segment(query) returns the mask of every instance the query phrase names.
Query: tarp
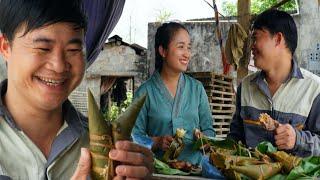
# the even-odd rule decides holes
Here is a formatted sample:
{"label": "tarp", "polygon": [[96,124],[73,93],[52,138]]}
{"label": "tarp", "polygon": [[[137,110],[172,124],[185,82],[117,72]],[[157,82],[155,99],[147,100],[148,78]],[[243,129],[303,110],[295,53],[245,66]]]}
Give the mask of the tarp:
{"label": "tarp", "polygon": [[85,39],[86,43],[87,61],[87,68],[93,63],[102,49],[105,42],[108,37],[116,25],[119,20],[122,13],[125,2],[125,0],[83,0],[84,9],[86,14],[88,18],[88,27]]}

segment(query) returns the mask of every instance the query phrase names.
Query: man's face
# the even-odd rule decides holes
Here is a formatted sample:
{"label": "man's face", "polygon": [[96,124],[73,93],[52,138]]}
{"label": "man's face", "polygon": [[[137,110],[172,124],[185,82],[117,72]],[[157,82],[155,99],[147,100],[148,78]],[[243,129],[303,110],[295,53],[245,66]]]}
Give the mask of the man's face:
{"label": "man's face", "polygon": [[271,35],[269,31],[264,29],[260,30],[261,29],[255,29],[253,32],[252,41],[252,45],[251,47],[255,66],[260,69],[264,70],[268,70],[275,65],[277,59],[276,56],[277,56],[276,39],[275,37]]}
{"label": "man's face", "polygon": [[20,28],[15,35],[10,45],[6,46],[6,39],[0,37],[1,51],[7,63],[8,73],[8,93],[14,94],[14,96],[9,96],[17,98],[27,105],[46,110],[53,110],[60,107],[62,103],[66,100],[69,95],[81,81],[84,73],[85,63],[83,47],[83,30],[77,29],[70,23],[57,23],[51,25],[42,27],[32,31],[24,35],[24,27]]}

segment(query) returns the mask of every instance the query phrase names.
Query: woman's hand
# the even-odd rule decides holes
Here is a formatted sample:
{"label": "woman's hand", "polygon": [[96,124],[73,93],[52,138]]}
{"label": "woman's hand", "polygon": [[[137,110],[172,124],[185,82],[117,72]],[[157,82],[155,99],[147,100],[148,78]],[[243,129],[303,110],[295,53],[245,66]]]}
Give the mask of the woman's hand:
{"label": "woman's hand", "polygon": [[203,134],[199,129],[195,129],[194,132],[194,136],[196,140],[200,139],[202,136],[203,138]]}
{"label": "woman's hand", "polygon": [[[194,132],[194,136],[196,140],[201,139],[199,138],[203,138],[204,135],[199,129],[195,129]],[[200,148],[200,150],[207,152],[210,148],[210,145],[209,144],[202,144]],[[203,140],[201,141],[204,143]]]}
{"label": "woman's hand", "polygon": [[154,142],[153,147],[152,145],[152,150],[155,150],[160,149],[164,151],[166,151],[169,147],[172,141],[173,141],[173,137],[171,136],[157,136],[159,137],[154,137],[152,138]]}

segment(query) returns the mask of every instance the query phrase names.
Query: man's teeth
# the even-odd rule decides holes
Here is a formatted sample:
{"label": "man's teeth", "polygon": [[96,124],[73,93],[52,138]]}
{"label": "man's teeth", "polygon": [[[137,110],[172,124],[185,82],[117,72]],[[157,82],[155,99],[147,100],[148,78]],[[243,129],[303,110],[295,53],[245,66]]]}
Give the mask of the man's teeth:
{"label": "man's teeth", "polygon": [[56,86],[63,83],[65,81],[63,80],[55,80],[47,78],[41,77],[37,77],[46,84],[50,86]]}

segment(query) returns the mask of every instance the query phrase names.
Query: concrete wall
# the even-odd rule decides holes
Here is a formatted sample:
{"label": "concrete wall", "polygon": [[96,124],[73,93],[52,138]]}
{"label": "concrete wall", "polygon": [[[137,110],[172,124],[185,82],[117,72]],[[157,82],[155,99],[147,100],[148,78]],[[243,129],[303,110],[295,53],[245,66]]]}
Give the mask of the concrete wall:
{"label": "concrete wall", "polygon": [[[212,71],[218,73],[222,73],[223,71],[222,63],[220,54],[219,43],[215,37],[215,26],[214,22],[181,22],[189,31],[192,45],[192,55],[191,60],[188,67],[188,71],[195,72],[208,71]],[[149,75],[154,71],[155,58],[154,43],[154,38],[156,31],[160,24],[158,23],[148,23],[148,46],[147,59],[149,67]],[[220,22],[220,26],[222,34],[224,41],[227,37],[227,34],[231,23],[224,22]]]}
{"label": "concrete wall", "polygon": [[[320,7],[318,4],[318,0],[299,0],[299,8],[300,14],[293,16],[298,29],[298,44],[295,55],[302,67],[311,71],[316,74],[320,75]],[[192,45],[192,55],[188,70],[193,72],[196,71],[213,71],[217,73],[222,73],[222,66],[219,45],[215,37],[215,24],[212,22],[183,22],[182,24],[186,26],[190,33]],[[158,23],[149,23],[148,28],[148,55],[147,57],[150,75],[154,69],[154,37],[156,30],[159,25]],[[227,37],[227,34],[230,26],[230,22],[221,22],[221,28],[224,44]]]}
{"label": "concrete wall", "polygon": [[134,77],[134,82],[135,88],[139,87],[142,82],[146,80],[147,74],[146,57],[144,56],[137,55],[134,49],[129,46],[123,45],[118,45],[111,43],[104,45],[104,50],[100,53],[96,60],[86,71],[85,77],[78,88],[72,92],[69,98],[73,103],[77,109],[85,115],[87,114],[87,89],[89,88],[92,92],[95,98],[96,102],[98,102],[98,107],[100,104],[100,97],[101,93],[100,91],[101,81],[101,77],[104,76],[130,77]]}
{"label": "concrete wall", "polygon": [[294,17],[298,27],[298,46],[296,51],[296,55],[302,67],[307,69],[320,76],[320,7],[317,0],[299,0],[300,11],[300,15]]}

